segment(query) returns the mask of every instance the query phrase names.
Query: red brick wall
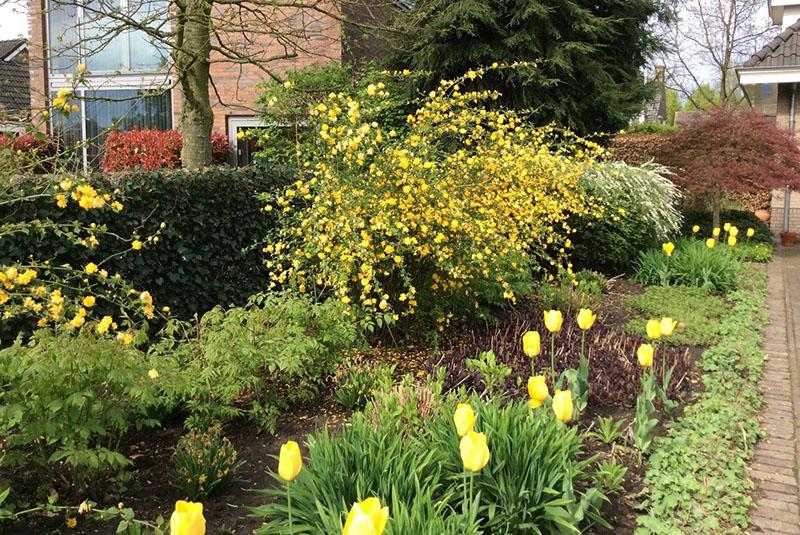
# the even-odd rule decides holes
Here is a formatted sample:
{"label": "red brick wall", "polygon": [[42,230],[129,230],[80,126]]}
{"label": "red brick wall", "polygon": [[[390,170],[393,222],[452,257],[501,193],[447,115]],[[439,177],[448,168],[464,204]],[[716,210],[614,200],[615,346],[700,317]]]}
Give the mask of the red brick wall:
{"label": "red brick wall", "polygon": [[29,54],[30,85],[31,99],[31,116],[35,124],[44,129],[46,123],[40,120],[40,113],[45,109],[47,102],[46,98],[47,90],[45,51],[44,45],[45,43],[43,13],[44,5],[44,0],[30,0],[28,13],[29,33],[29,44],[28,48]]}

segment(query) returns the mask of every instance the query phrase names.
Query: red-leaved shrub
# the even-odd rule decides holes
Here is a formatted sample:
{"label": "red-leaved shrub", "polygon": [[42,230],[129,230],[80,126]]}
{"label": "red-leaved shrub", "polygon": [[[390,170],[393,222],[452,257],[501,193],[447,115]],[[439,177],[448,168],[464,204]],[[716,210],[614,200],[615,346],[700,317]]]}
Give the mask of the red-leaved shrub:
{"label": "red-leaved shrub", "polygon": [[33,154],[40,156],[50,156],[54,154],[56,150],[55,144],[49,136],[42,134],[23,133],[15,136],[10,136],[4,134],[0,135],[0,147],[6,147],[16,151],[20,151],[24,153]]}
{"label": "red-leaved shrub", "polygon": [[212,162],[218,165],[227,163],[229,156],[229,140],[227,135],[214,131],[211,136],[212,152]]}
{"label": "red-leaved shrub", "polygon": [[102,162],[102,169],[106,172],[114,172],[131,169],[138,168],[148,171],[163,168],[174,168],[180,164],[181,136],[179,132],[172,130],[136,129],[127,131],[113,131],[108,133],[104,146]]}

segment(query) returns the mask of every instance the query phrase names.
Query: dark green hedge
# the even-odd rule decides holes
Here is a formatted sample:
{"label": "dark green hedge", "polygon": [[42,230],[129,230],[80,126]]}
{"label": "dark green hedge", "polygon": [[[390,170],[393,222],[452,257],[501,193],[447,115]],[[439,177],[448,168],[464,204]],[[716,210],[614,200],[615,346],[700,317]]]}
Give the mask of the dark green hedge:
{"label": "dark green hedge", "polygon": [[[756,232],[754,236],[748,241],[755,243],[768,243],[773,244],[775,239],[768,225],[757,218],[753,212],[742,210],[723,210],[720,214],[720,223],[721,227],[725,223],[730,223],[738,228],[740,232],[739,236],[739,240],[746,241],[746,229],[753,228]],[[682,228],[682,234],[688,236],[692,235],[692,226],[699,225],[701,229],[700,234],[704,236],[711,236],[713,218],[711,211],[686,211],[684,214],[684,222]]]}
{"label": "dark green hedge", "polygon": [[[58,209],[49,198],[30,203],[12,213],[0,209],[0,221],[38,218],[68,221],[73,219],[107,225],[109,231],[128,239],[134,231],[144,236],[156,233],[162,221],[167,225],[161,232],[158,244],[113,259],[103,266],[111,273],[119,272],[139,288],[149,290],[159,306],[169,305],[174,315],[184,318],[207,311],[217,304],[243,304],[250,295],[266,288],[267,278],[260,247],[255,247],[275,226],[275,218],[262,210],[263,204],[255,195],[285,185],[290,178],[285,171],[253,165],[246,168],[214,167],[199,171],[163,170],[131,173],[109,177],[94,176],[91,181],[104,191],[121,190],[125,198],[123,212],[116,214],[109,210],[85,212],[71,204],[66,210]],[[32,256],[38,260],[50,259],[54,263],[80,266],[129,247],[129,243],[106,237],[97,250],[88,250],[48,234],[44,237],[33,235],[4,239],[0,244],[0,266]],[[34,190],[40,187],[40,183],[32,182],[25,187]]]}

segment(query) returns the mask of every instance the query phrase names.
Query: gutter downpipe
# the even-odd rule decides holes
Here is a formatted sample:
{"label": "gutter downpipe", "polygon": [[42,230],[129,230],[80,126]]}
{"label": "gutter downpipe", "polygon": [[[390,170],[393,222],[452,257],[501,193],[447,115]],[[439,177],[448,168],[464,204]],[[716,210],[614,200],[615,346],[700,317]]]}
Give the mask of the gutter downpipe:
{"label": "gutter downpipe", "polygon": [[[794,82],[792,86],[792,90],[790,106],[789,125],[790,133],[793,140],[795,136],[796,117],[795,119],[796,106],[797,82]],[[789,227],[791,199],[791,191],[788,185],[785,186],[784,195],[783,226],[783,232],[789,232]]]}

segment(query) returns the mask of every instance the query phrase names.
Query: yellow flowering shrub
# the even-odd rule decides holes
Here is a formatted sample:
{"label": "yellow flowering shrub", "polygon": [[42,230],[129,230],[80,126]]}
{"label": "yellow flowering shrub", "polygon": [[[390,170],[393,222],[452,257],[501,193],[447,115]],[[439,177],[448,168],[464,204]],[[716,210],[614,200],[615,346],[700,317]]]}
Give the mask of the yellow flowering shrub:
{"label": "yellow flowering shrub", "polygon": [[598,210],[582,193],[577,183],[585,168],[602,150],[596,145],[550,127],[533,128],[518,113],[490,107],[500,94],[488,90],[470,91],[462,88],[484,71],[471,71],[470,75],[454,81],[443,81],[407,119],[408,131],[401,137],[374,120],[387,93],[382,84],[360,101],[342,93],[333,93],[311,108],[311,127],[316,131],[315,150],[306,152],[305,176],[270,200],[265,210],[278,210],[286,222],[278,240],[266,247],[273,286],[290,285],[302,292],[330,293],[380,324],[422,311],[441,322],[488,306],[511,302],[530,290],[533,271],[556,268],[564,259],[569,245],[569,216]]}

